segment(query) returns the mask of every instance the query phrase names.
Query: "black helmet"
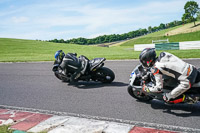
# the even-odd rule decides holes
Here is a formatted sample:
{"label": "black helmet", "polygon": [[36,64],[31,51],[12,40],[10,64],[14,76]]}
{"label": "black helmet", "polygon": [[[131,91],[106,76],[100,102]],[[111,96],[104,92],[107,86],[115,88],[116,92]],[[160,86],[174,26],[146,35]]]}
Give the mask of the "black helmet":
{"label": "black helmet", "polygon": [[154,64],[156,59],[156,55],[155,48],[146,48],[141,52],[139,57],[140,61],[144,67],[152,67]]}

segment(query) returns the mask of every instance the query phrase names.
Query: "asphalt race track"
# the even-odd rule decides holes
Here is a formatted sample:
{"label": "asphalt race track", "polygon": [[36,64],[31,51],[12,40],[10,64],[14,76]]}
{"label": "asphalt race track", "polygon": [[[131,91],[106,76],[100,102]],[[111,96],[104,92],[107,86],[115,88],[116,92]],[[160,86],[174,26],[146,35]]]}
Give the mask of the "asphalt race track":
{"label": "asphalt race track", "polygon": [[[154,100],[148,103],[142,103],[132,98],[127,92],[127,88],[129,81],[129,76],[134,67],[139,64],[138,60],[129,60],[125,61],[106,61],[104,66],[111,68],[115,73],[116,77],[113,83],[109,84],[104,84],[92,82],[81,82],[76,85],[70,85],[67,83],[63,83],[56,78],[51,70],[53,62],[29,63],[0,63],[0,105],[20,107],[54,111],[88,115],[93,116],[104,117],[150,123],[154,123],[200,129],[200,104],[190,105],[166,105],[162,102]],[[200,68],[200,59],[185,60],[186,61]]]}

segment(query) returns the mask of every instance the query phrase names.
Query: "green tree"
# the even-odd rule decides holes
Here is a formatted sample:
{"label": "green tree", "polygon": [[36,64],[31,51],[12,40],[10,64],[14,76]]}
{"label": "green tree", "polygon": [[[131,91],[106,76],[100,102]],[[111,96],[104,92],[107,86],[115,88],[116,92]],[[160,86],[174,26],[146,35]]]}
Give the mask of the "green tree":
{"label": "green tree", "polygon": [[85,45],[87,43],[87,39],[80,37],[81,38],[77,38],[76,41],[77,44]]}
{"label": "green tree", "polygon": [[195,13],[196,15],[199,9],[197,2],[193,1],[188,1],[185,5],[184,7],[185,11],[184,15],[183,13],[182,21],[186,22],[184,21],[190,22],[194,22],[194,27],[196,25],[195,22],[195,17],[194,19]]}
{"label": "green tree", "polygon": [[60,42],[56,39],[54,39],[53,42],[57,43]]}
{"label": "green tree", "polygon": [[189,13],[184,13],[182,17],[182,19],[183,23],[187,23],[191,22],[191,19],[187,19],[190,17]]}
{"label": "green tree", "polygon": [[150,25],[148,28],[148,32],[151,33],[152,31],[152,27]]}
{"label": "green tree", "polygon": [[197,20],[200,20],[200,11],[198,11],[197,14]]}
{"label": "green tree", "polygon": [[169,28],[176,26],[174,22],[169,22],[171,23],[168,23]]}
{"label": "green tree", "polygon": [[60,42],[58,43],[65,43],[64,39],[62,39],[58,41]]}
{"label": "green tree", "polygon": [[155,26],[152,28],[152,32],[155,32],[159,30],[160,29],[156,26]]}
{"label": "green tree", "polygon": [[94,41],[92,39],[88,39],[87,42],[87,44],[94,44]]}
{"label": "green tree", "polygon": [[166,28],[165,24],[161,23],[158,28],[161,30]]}

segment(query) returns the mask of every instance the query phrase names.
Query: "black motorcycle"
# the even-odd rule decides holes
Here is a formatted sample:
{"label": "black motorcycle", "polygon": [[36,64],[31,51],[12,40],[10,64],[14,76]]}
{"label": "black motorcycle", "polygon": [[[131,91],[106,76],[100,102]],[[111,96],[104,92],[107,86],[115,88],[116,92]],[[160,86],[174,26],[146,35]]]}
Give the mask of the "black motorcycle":
{"label": "black motorcycle", "polygon": [[[55,57],[54,65],[52,70],[57,78],[64,82],[70,82],[70,77],[79,70],[81,70],[77,79],[75,80],[78,81],[80,80],[85,81],[91,81],[89,80],[95,81],[99,81],[103,83],[110,83],[115,79],[115,75],[113,71],[110,69],[106,67],[104,67],[104,61],[107,59],[103,58],[97,58],[90,60],[86,57],[82,55],[78,57],[76,53],[75,54],[71,53],[69,53],[65,55],[61,62],[58,57],[57,59],[56,56]],[[62,61],[65,61],[66,63],[64,67],[64,71],[60,66]],[[57,51],[55,55],[59,54],[61,54],[57,57],[62,56],[60,51]]]}
{"label": "black motorcycle", "polygon": [[[163,88],[161,93],[157,93],[149,92],[148,93],[143,91],[142,87],[145,82],[146,86],[153,86],[151,85],[155,84],[155,79],[153,75],[150,70],[151,69],[146,69],[141,66],[143,65],[138,65],[132,72],[130,76],[130,81],[129,85],[127,89],[129,94],[134,98],[139,100],[140,101],[147,102],[152,100],[153,99],[164,101],[163,98],[163,94],[166,93],[170,92],[172,89],[178,85],[178,81],[175,79],[168,76],[163,75]],[[196,103],[200,101],[200,82],[196,82],[188,91],[187,90],[184,94],[188,96],[195,97],[196,99],[195,101],[191,99],[191,101],[189,100],[186,101],[186,103],[191,104]],[[200,69],[197,70],[200,71]]]}

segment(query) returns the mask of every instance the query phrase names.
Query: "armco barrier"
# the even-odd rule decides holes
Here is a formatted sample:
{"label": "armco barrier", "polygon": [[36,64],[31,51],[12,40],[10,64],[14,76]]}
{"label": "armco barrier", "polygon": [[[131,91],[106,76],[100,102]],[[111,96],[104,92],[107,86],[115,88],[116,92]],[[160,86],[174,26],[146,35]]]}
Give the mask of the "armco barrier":
{"label": "armco barrier", "polygon": [[134,50],[137,51],[141,51],[145,48],[156,48],[156,50],[179,50],[194,49],[200,49],[200,41],[188,41],[186,42],[181,42],[173,43],[169,43],[153,44],[140,44],[134,45]]}
{"label": "armco barrier", "polygon": [[200,49],[200,41],[189,41],[185,42],[180,42],[179,44],[179,48],[180,50],[189,49]]}
{"label": "armco barrier", "polygon": [[179,43],[164,43],[160,44],[155,44],[156,51],[157,50],[179,50]]}

